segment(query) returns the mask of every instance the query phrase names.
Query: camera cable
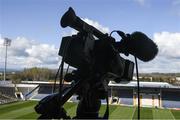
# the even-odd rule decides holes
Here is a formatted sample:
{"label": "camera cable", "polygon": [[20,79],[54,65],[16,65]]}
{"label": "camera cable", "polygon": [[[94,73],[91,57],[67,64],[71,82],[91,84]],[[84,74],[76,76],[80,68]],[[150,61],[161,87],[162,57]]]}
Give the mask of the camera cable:
{"label": "camera cable", "polygon": [[137,83],[137,89],[138,103],[138,114],[137,119],[140,120],[140,93],[139,80],[139,75],[138,68],[137,57],[135,56],[134,55],[136,67],[136,71]]}
{"label": "camera cable", "polygon": [[[138,57],[134,56],[136,66],[136,70],[137,84],[137,89],[138,103],[138,108],[137,119],[140,120],[140,91],[139,82],[139,78],[138,65],[137,58]],[[126,38],[126,34],[124,32],[117,30],[113,30],[110,34],[110,38],[112,34],[112,33],[116,32],[118,35],[122,37],[122,39],[125,39]]]}

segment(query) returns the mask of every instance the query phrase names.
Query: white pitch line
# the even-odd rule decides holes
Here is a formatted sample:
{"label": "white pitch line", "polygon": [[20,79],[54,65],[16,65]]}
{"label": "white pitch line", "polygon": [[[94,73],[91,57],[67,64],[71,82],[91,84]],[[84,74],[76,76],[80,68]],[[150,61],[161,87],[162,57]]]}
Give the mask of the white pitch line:
{"label": "white pitch line", "polygon": [[173,118],[175,120],[175,118],[171,111],[170,112],[170,108],[168,111],[169,111]]}
{"label": "white pitch line", "polygon": [[134,107],[134,110],[131,118],[133,119],[133,117],[137,107]]}

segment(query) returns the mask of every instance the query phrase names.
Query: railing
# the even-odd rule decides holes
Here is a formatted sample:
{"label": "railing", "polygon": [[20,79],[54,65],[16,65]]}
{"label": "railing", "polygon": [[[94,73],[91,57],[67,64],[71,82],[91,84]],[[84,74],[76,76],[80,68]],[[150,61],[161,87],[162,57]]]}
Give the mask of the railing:
{"label": "railing", "polygon": [[29,99],[32,95],[32,94],[36,92],[37,93],[38,92],[38,88],[41,86],[39,85],[36,87],[35,88],[25,95],[25,99]]}
{"label": "railing", "polygon": [[0,91],[0,98],[3,98],[1,99],[0,100],[0,104],[5,104],[6,103],[18,101],[17,99],[4,94],[3,95]]}

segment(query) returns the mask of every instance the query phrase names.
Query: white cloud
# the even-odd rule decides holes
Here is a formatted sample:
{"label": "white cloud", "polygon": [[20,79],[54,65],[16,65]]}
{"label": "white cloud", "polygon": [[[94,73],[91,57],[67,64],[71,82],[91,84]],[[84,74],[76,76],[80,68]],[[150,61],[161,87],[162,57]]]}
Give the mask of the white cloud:
{"label": "white cloud", "polygon": [[[39,66],[57,67],[58,62],[60,58],[59,56],[58,58],[58,49],[55,48],[55,45],[51,45],[39,43],[33,40],[30,40],[24,37],[17,37],[16,39],[12,40],[11,46],[9,47],[8,48],[8,66],[28,67]],[[104,26],[100,24],[96,21],[91,20],[87,18],[84,19],[84,21],[93,26],[99,30],[104,33],[109,33],[109,28]],[[0,67],[1,69],[4,65],[4,59],[5,49],[3,45],[3,41],[4,41],[1,37],[0,42],[0,55],[1,53],[0,62]],[[70,32],[64,32],[63,34],[66,36],[78,33],[74,29]]]}
{"label": "white cloud", "polygon": [[[50,45],[46,44],[38,43],[32,40],[27,39],[23,37],[17,37],[16,39],[12,40],[12,44],[11,45],[8,49],[8,67],[11,68],[11,66],[19,68],[36,66],[41,67],[57,68],[59,63],[60,58],[58,55],[58,49],[56,49],[54,45]],[[180,33],[162,32],[158,32],[160,33],[154,33],[153,39],[156,44],[158,45],[159,51],[157,57],[153,60],[149,62],[140,62],[139,60],[139,72],[180,72],[180,52],[179,48],[180,44]],[[0,68],[4,67],[4,55],[5,49],[3,45],[3,40],[1,37],[0,42]]]}
{"label": "white cloud", "polygon": [[176,59],[168,59],[164,57],[160,56],[157,56],[155,59],[149,62],[139,62],[139,72],[151,73],[152,72],[168,73],[173,73],[180,72],[179,67],[180,69],[180,60]]}
{"label": "white cloud", "polygon": [[[94,21],[88,18],[81,18],[81,19],[90,25],[91,25],[103,33],[109,33],[110,32],[109,28],[104,26],[100,24],[96,21]],[[77,31],[73,29],[74,30],[70,30],[72,31],[68,33],[64,33],[63,32],[64,36],[70,35],[77,34]]]}
{"label": "white cloud", "polygon": [[180,33],[172,33],[166,32],[163,32],[159,33],[155,33],[154,36],[154,41],[158,44],[160,52],[159,50],[159,54],[167,58],[180,58],[180,49],[179,51],[180,43]]}
{"label": "white cloud", "polygon": [[[51,45],[38,43],[32,40],[29,40],[23,37],[17,37],[16,39],[12,40],[11,46],[9,47],[8,48],[8,66],[11,67],[15,66],[18,67],[27,67],[40,66],[44,67],[48,66],[52,66],[57,67],[57,65],[59,60],[58,53],[58,49],[56,49],[54,45]],[[0,42],[0,54],[1,52],[0,64],[3,68],[4,65],[4,62],[5,48],[2,43],[3,43],[4,40],[1,37]]]}
{"label": "white cloud", "polygon": [[53,63],[58,60],[56,56],[57,56],[57,50],[54,45],[42,44],[38,44],[36,45],[32,45],[31,48],[27,48],[25,51],[29,54],[29,57],[36,58],[38,58],[41,62],[46,63]]}
{"label": "white cloud", "polygon": [[104,26],[100,24],[96,21],[91,20],[87,18],[84,18],[83,20],[90,25],[91,25],[99,30],[104,33],[109,33],[110,32],[109,28]]}
{"label": "white cloud", "polygon": [[155,33],[153,38],[157,45],[158,45],[159,51],[158,56],[152,61],[146,63],[140,62],[140,72],[174,72],[180,72],[180,52],[179,48],[180,44],[180,33],[179,33],[162,32],[158,33]]}

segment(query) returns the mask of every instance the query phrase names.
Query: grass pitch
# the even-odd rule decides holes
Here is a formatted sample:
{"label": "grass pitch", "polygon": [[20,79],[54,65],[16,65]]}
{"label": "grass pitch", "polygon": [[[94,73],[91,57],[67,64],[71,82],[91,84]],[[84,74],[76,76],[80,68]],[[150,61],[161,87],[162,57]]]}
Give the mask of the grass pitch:
{"label": "grass pitch", "polygon": [[[34,119],[38,118],[39,115],[34,111],[34,107],[37,103],[37,101],[22,101],[24,102],[19,102],[2,105],[0,105],[0,119]],[[161,109],[149,108],[141,108],[141,114],[140,118],[143,119],[172,119],[176,120],[180,119],[180,110]],[[110,119],[137,119],[137,111],[136,107],[130,107],[120,106],[110,105],[109,110]],[[75,113],[77,105],[78,104],[72,103],[66,103],[64,106],[67,112],[71,117],[75,116],[76,112]],[[106,108],[106,105],[102,105],[102,106],[99,113],[101,117],[104,113]]]}

